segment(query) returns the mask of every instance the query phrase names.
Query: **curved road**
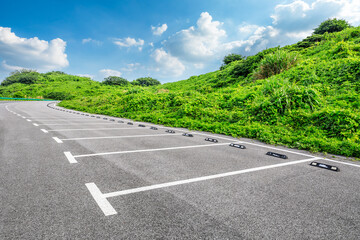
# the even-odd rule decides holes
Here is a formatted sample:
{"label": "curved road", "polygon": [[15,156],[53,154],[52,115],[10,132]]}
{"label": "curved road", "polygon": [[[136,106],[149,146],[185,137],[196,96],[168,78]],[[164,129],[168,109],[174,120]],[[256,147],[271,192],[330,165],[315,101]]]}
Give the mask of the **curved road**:
{"label": "curved road", "polygon": [[325,159],[307,152],[268,145],[246,139],[239,139],[201,132],[170,128],[116,118],[65,110],[52,103],[42,102],[0,102],[0,239],[358,239],[360,235],[360,164],[339,158]]}

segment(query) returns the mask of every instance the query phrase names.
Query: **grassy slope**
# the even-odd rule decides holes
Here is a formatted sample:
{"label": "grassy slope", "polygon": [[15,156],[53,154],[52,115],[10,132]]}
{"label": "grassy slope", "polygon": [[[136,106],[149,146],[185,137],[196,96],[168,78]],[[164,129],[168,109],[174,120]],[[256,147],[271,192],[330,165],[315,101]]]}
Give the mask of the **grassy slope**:
{"label": "grassy slope", "polygon": [[[360,27],[345,30],[339,33],[324,35],[324,40],[307,48],[300,48],[298,44],[285,47],[285,50],[295,52],[299,55],[300,60],[296,66],[287,71],[263,80],[252,80],[251,74],[247,76],[234,77],[233,72],[243,62],[233,62],[222,70],[198,76],[191,77],[190,79],[149,88],[135,87],[107,87],[100,84],[86,80],[76,83],[63,83],[59,82],[45,83],[43,87],[56,89],[56,91],[65,91],[75,96],[82,96],[61,103],[62,106],[95,113],[99,113],[174,126],[226,134],[239,137],[247,137],[257,139],[268,143],[284,145],[301,149],[326,152],[360,158]],[[9,86],[8,88],[19,88],[19,86]],[[272,49],[263,52],[264,55]]]}

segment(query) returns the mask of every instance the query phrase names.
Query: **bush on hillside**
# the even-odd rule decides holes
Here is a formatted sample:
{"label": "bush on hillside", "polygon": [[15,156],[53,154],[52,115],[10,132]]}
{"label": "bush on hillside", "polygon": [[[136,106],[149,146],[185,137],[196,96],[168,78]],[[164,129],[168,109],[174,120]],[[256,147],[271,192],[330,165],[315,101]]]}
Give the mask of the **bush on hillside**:
{"label": "bush on hillside", "polygon": [[231,69],[230,75],[237,78],[241,76],[246,77],[256,69],[259,63],[267,54],[272,53],[278,50],[279,48],[280,47],[276,47],[274,48],[267,49],[265,50],[260,52],[255,55],[247,57],[246,59],[237,63],[232,70]]}
{"label": "bush on hillside", "polygon": [[3,86],[7,86],[15,83],[30,84],[34,84],[38,79],[40,75],[38,72],[31,70],[24,69],[22,70],[17,70],[11,73],[11,75],[4,80],[1,84]]}
{"label": "bush on hillside", "polygon": [[254,71],[253,76],[254,79],[264,79],[282,72],[289,69],[297,63],[298,58],[296,54],[295,53],[287,52],[283,50],[279,50],[275,52],[267,55],[263,58],[259,64],[258,68]]}
{"label": "bush on hillside", "polygon": [[327,32],[329,33],[338,32],[350,27],[352,26],[346,21],[342,19],[338,19],[334,18],[333,19],[329,19],[323,22],[315,29],[314,30],[314,34],[323,34]]}
{"label": "bush on hillside", "polygon": [[112,85],[125,86],[129,84],[129,81],[124,78],[116,76],[110,76],[106,78],[105,78],[103,82],[102,83],[106,85]]}
{"label": "bush on hillside", "polygon": [[145,86],[150,86],[161,85],[161,83],[156,79],[149,77],[141,77],[143,78],[139,78],[131,82],[132,85]]}
{"label": "bush on hillside", "polygon": [[245,59],[243,58],[245,57],[239,54],[234,54],[233,52],[232,54],[228,54],[228,55],[224,57],[223,62],[226,65],[231,64],[229,63],[236,61]]}

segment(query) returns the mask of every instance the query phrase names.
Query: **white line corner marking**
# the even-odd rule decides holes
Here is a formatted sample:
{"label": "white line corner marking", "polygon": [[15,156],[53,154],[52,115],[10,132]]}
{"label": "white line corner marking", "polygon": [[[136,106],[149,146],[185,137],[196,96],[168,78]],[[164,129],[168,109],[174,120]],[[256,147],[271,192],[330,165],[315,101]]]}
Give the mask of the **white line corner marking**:
{"label": "white line corner marking", "polygon": [[70,163],[78,163],[74,157],[71,153],[72,152],[64,152],[65,155]]}
{"label": "white line corner marking", "polygon": [[63,143],[63,141],[57,137],[53,137],[54,140],[58,143]]}
{"label": "white line corner marking", "polygon": [[85,184],[88,189],[90,193],[94,199],[105,215],[105,216],[114,215],[118,213],[116,211],[109,202],[104,196],[96,185],[95,183],[87,183]]}
{"label": "white line corner marking", "polygon": [[159,184],[152,185],[136,188],[107,193],[103,194],[96,185],[95,183],[89,183],[85,184],[88,189],[100,208],[106,216],[117,214],[115,210],[107,200],[107,198],[125,195],[152,190],[164,188],[174,186],[186,184],[208,180],[226,177],[247,173],[253,172],[275,168],[307,162],[312,161],[318,159],[322,159],[317,157],[295,161],[265,166],[246,169],[224,173],[188,179],[170,182]]}
{"label": "white line corner marking", "polygon": [[48,131],[44,129],[41,129],[41,131],[45,132],[43,133],[48,133]]}

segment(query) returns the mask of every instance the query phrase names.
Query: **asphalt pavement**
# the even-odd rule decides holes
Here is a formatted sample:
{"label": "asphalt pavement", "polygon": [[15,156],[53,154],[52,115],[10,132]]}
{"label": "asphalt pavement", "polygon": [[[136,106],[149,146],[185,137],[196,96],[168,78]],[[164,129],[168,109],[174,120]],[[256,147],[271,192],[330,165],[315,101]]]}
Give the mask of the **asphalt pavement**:
{"label": "asphalt pavement", "polygon": [[3,102],[0,106],[0,239],[360,239],[360,163],[340,157],[326,156],[299,150],[265,144],[248,139],[238,139],[222,135],[163,126],[65,109],[57,106],[55,102]]}

